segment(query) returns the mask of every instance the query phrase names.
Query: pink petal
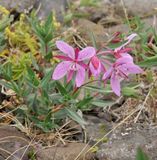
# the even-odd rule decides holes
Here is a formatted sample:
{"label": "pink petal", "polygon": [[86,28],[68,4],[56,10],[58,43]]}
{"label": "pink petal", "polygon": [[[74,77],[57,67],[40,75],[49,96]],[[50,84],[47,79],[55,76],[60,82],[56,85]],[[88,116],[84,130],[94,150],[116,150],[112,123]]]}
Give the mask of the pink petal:
{"label": "pink petal", "polygon": [[85,69],[81,66],[77,65],[77,70],[75,82],[76,82],[76,87],[80,87],[84,82],[85,78]]}
{"label": "pink petal", "polygon": [[60,63],[56,66],[56,67],[53,73],[52,78],[52,79],[56,80],[60,79],[66,75],[68,70],[69,70],[70,66],[71,66],[71,62],[65,61]]}
{"label": "pink petal", "polygon": [[120,92],[121,90],[120,85],[120,81],[116,75],[114,74],[112,74],[111,79],[111,87],[114,93],[118,96],[120,96]]}
{"label": "pink petal", "polygon": [[122,57],[117,59],[115,63],[117,65],[125,64],[126,63],[133,63],[133,59],[128,53],[126,56],[122,56]]}
{"label": "pink petal", "polygon": [[70,70],[67,75],[67,82],[68,84],[71,80],[74,74],[74,70]]}
{"label": "pink petal", "polygon": [[140,67],[134,64],[129,64],[128,62],[127,66],[128,72],[134,74],[142,73],[143,71]]}
{"label": "pink petal", "polygon": [[100,64],[100,60],[96,57],[98,56],[94,56],[91,58],[91,62],[94,68],[97,69],[98,69],[98,68]]}
{"label": "pink petal", "polygon": [[104,74],[102,79],[105,80],[107,80],[111,75],[113,71],[113,67],[112,67],[108,69]]}
{"label": "pink petal", "polygon": [[90,61],[89,65],[90,73],[92,73],[92,76],[93,74],[96,78],[97,72],[97,71],[94,67],[92,63]]}
{"label": "pink petal", "polygon": [[89,67],[91,72],[94,77],[98,77],[101,71],[101,63],[99,63],[97,70],[90,61]]}
{"label": "pink petal", "polygon": [[56,41],[56,45],[59,50],[66,54],[71,58],[74,59],[75,57],[75,52],[73,48],[74,47],[72,47],[66,43],[62,41]]}
{"label": "pink petal", "polygon": [[124,57],[130,58],[130,62],[131,60],[133,63],[133,58],[130,54],[126,53],[120,55],[123,57]]}
{"label": "pink petal", "polygon": [[106,70],[105,66],[101,63],[101,72],[104,72],[105,74]]}
{"label": "pink petal", "polygon": [[77,63],[85,69],[88,69],[88,65],[80,61],[80,62]]}
{"label": "pink petal", "polygon": [[73,60],[69,57],[61,55],[58,55],[54,56],[54,58],[58,58],[58,59],[67,61],[71,61]]}
{"label": "pink petal", "polygon": [[126,53],[132,51],[132,48],[125,48],[118,51],[121,53]]}
{"label": "pink petal", "polygon": [[135,33],[134,33],[130,35],[126,38],[127,42],[126,42],[122,45],[114,50],[116,50],[116,51],[121,49],[131,42],[133,39],[134,38],[138,35]]}
{"label": "pink petal", "polygon": [[119,58],[123,56],[129,55],[127,52],[131,51],[133,49],[129,48],[124,48],[126,49],[115,50],[114,54],[115,58]]}
{"label": "pink petal", "polygon": [[92,57],[96,54],[95,48],[91,47],[87,47],[85,48],[78,53],[78,61],[80,61],[88,59]]}
{"label": "pink petal", "polygon": [[128,72],[127,63],[122,65],[117,66],[117,70],[119,70],[119,76],[123,77],[124,78],[128,78]]}
{"label": "pink petal", "polygon": [[138,35],[135,33],[134,33],[130,35],[126,38],[128,40],[128,44],[129,43]]}

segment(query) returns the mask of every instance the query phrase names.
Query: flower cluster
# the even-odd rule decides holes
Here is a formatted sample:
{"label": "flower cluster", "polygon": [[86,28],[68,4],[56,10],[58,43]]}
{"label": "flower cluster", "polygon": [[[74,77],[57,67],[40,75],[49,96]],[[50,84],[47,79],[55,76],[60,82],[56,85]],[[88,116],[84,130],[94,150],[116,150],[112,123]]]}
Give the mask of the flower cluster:
{"label": "flower cluster", "polygon": [[[103,52],[98,51],[93,47],[89,47],[89,46],[81,50],[80,51],[77,47],[75,49],[66,43],[62,41],[58,41],[57,40],[56,45],[59,50],[65,54],[63,55],[58,55],[54,57],[58,58],[63,61],[58,64],[55,69],[52,76],[52,79],[57,80],[58,80],[67,75],[67,82],[69,82],[75,75],[75,81],[76,87],[79,87],[84,84],[86,73],[87,71],[89,76],[93,76],[97,78],[101,75],[103,81],[104,81],[105,84],[107,80],[110,80],[111,87],[113,91],[116,95],[120,96],[120,93],[121,89],[120,84],[122,80],[127,79],[129,74],[137,74],[142,72],[142,70],[139,66],[135,65],[133,61],[133,57],[128,53],[131,49],[132,48],[126,48],[126,47],[137,34],[134,33],[127,37],[125,43],[119,47],[113,50],[111,49],[106,50],[108,51],[101,51]],[[115,60],[116,61],[112,62],[112,63],[103,57],[107,56],[113,55]]]}

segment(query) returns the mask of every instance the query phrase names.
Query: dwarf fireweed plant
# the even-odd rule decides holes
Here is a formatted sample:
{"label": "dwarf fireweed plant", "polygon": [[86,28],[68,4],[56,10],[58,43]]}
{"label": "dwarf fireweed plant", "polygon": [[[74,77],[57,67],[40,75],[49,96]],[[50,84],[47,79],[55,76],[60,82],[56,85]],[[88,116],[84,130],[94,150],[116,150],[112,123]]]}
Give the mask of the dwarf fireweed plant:
{"label": "dwarf fireweed plant", "polygon": [[[137,91],[136,88],[140,85],[128,86],[121,87],[121,82],[129,79],[130,74],[135,74],[143,72],[141,68],[134,64],[133,58],[129,53],[133,50],[127,46],[137,34],[132,34],[126,38],[115,36],[111,43],[99,49],[92,46],[88,46],[84,48],[74,48],[68,44],[62,41],[57,41],[55,45],[56,40],[60,34],[60,30],[58,30],[53,19],[53,14],[50,14],[46,20],[41,22],[33,15],[29,18],[22,14],[19,20],[10,23],[12,19],[6,11],[6,15],[0,17],[0,54],[1,58],[0,71],[0,84],[9,98],[13,98],[10,94],[10,90],[13,92],[14,98],[19,100],[17,104],[11,104],[16,109],[12,112],[21,123],[26,122],[29,127],[30,123],[34,126],[33,127],[42,129],[44,132],[48,132],[60,127],[69,118],[74,120],[82,126],[85,124],[81,112],[91,110],[96,107],[104,107],[113,104],[113,100],[103,100],[102,96],[113,92],[120,97],[120,94],[129,96],[136,95]],[[59,49],[60,53],[53,53],[56,52],[55,46]],[[56,58],[59,62],[56,66]]]}
{"label": "dwarf fireweed plant", "polygon": [[[113,91],[117,96],[120,96],[121,92],[121,88],[120,83],[124,80],[128,80],[130,74],[137,74],[142,73],[142,69],[137,65],[133,63],[133,57],[127,52],[131,50],[131,48],[126,48],[127,45],[131,42],[133,38],[137,36],[138,35],[134,33],[132,34],[126,38],[126,40],[123,44],[118,47],[114,49],[109,49],[102,51],[101,50],[97,51],[96,48],[89,46],[85,48],[80,51],[78,48],[74,48],[62,41],[57,41],[56,44],[57,48],[64,54],[61,54],[54,57],[58,58],[63,61],[58,64],[55,69],[52,76],[52,79],[57,80],[63,78],[66,74],[67,78],[67,84],[74,76],[75,78],[75,88],[78,88],[84,85],[86,76],[88,73],[88,77],[89,79],[92,75],[93,76],[99,80],[104,82],[104,86],[107,82],[107,80],[109,80]],[[114,60],[110,61],[107,58],[107,56],[112,56]]]}

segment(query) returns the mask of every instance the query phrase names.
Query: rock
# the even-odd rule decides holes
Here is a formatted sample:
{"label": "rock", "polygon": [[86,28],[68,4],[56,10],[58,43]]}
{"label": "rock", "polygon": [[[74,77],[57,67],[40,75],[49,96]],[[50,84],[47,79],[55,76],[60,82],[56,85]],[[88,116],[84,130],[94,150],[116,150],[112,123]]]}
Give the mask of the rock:
{"label": "rock", "polygon": [[[105,28],[104,32],[111,34],[115,33],[116,32],[128,33],[129,32],[129,28],[128,25],[124,24],[121,24],[107,28]],[[152,18],[147,18],[145,19],[140,20],[143,21],[141,22],[145,24],[144,27],[145,29],[154,25],[153,24],[154,19]],[[156,27],[157,29],[157,26]]]}
{"label": "rock", "polygon": [[37,0],[1,0],[0,2],[0,6],[1,5],[10,10],[16,10],[18,12],[24,12],[31,9],[31,7],[32,9]]}
{"label": "rock", "polygon": [[124,6],[125,6],[127,12],[129,16],[136,16],[143,17],[147,16],[146,17],[153,14],[157,13],[155,10],[155,7],[157,7],[157,1],[155,0],[148,0],[150,1],[146,0],[123,0],[124,4],[125,5],[123,6],[121,2],[121,0],[110,0],[110,1],[115,7],[115,9],[117,14],[123,14],[124,16]]}
{"label": "rock", "polygon": [[[15,128],[14,127],[6,126],[1,126],[0,129],[0,160],[3,160],[9,157],[7,156],[10,156],[11,157],[7,160],[13,160],[22,158],[22,160],[29,160],[28,154],[32,151],[32,148],[30,147],[27,148],[27,147],[30,142],[28,138],[23,134]],[[12,156],[9,155],[13,154]],[[23,155],[23,159],[22,157]]]}
{"label": "rock", "polygon": [[[85,119],[87,123],[86,127],[84,128],[86,128],[87,138],[90,142],[91,146],[92,145],[102,138],[112,127],[111,123],[107,122],[104,118],[102,119],[98,117],[90,115],[86,115],[85,118]],[[104,141],[107,141],[107,138],[105,138]]]}
{"label": "rock", "polygon": [[126,126],[120,128],[114,131],[107,142],[103,144],[99,147],[99,151],[97,152],[96,157],[100,160],[135,160],[135,158],[136,152],[138,147],[140,147],[147,153],[151,160],[156,160],[157,158],[157,138],[156,140],[157,134],[157,128],[146,125],[143,126],[139,124],[135,124],[133,125],[128,127]]}
{"label": "rock", "polygon": [[[105,42],[109,40],[109,38],[112,34],[116,32],[120,32],[128,34],[129,33],[129,29],[128,25],[124,24],[121,24],[106,28],[104,28],[101,24],[97,24],[91,21],[84,19],[80,19],[77,24],[78,30],[81,34],[84,39],[86,39],[92,46],[92,41],[91,34],[92,32],[94,36],[97,43],[98,47],[101,47]],[[149,17],[151,18],[141,19],[142,23],[145,23],[144,27],[145,29],[151,26],[153,26],[153,21],[154,21],[153,17]],[[157,26],[156,27],[157,29]]]}
{"label": "rock", "polygon": [[67,1],[65,0],[56,0],[58,1],[54,0],[38,0],[38,1],[35,5],[35,6],[37,9],[40,5],[40,9],[38,14],[41,19],[42,19],[48,16],[51,11],[55,11],[56,13],[57,18],[59,21],[63,21],[63,11],[64,13],[67,7]]}
{"label": "rock", "polygon": [[1,5],[12,11],[13,10],[20,13],[22,12],[26,12],[27,13],[34,8],[35,9],[39,9],[38,16],[42,19],[48,16],[49,13],[54,10],[56,13],[58,20],[62,21],[63,17],[62,14],[65,10],[67,6],[67,1],[65,0],[34,0],[1,0],[0,2],[0,6]]}
{"label": "rock", "polygon": [[81,155],[79,159],[77,160],[94,160],[94,154],[89,152],[87,154],[86,152],[90,147],[89,145],[85,146],[87,145],[83,143],[70,143],[65,146],[61,147],[53,147],[41,150],[37,153],[37,156],[38,160],[65,160],[63,159],[68,160],[73,160],[77,157],[84,147],[85,147],[86,147],[86,149],[84,151]]}
{"label": "rock", "polygon": [[91,46],[92,44],[92,34],[93,34],[96,41],[97,43],[98,41],[98,46],[101,46],[105,41],[106,40],[108,39],[107,33],[102,25],[98,24],[95,23],[89,20],[83,19],[79,19],[76,25],[76,26],[83,37],[85,39],[90,42]]}

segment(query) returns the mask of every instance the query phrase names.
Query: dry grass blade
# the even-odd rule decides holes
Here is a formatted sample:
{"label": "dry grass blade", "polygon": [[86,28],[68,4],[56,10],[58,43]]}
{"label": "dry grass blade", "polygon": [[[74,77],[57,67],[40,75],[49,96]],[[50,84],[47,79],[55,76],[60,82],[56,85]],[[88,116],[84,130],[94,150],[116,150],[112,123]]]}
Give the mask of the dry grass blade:
{"label": "dry grass blade", "polygon": [[29,141],[26,139],[22,137],[14,136],[6,136],[8,137],[0,138],[0,144],[2,140],[3,142],[3,140],[12,138],[13,139],[14,138],[22,140],[28,143]]}
{"label": "dry grass blade", "polygon": [[128,16],[126,7],[125,6],[124,2],[125,1],[121,0],[121,3],[124,11],[125,17],[127,21],[129,27],[131,30],[131,28]]}
{"label": "dry grass blade", "polygon": [[22,160],[26,152],[32,144],[35,138],[36,137],[34,137],[27,146],[20,159],[21,160]]}
{"label": "dry grass blade", "polygon": [[12,156],[16,157],[17,160],[21,160],[21,158],[17,158],[17,157],[17,156],[15,156],[16,153],[25,148],[27,148],[28,145],[26,145],[17,149],[12,153],[10,153],[10,155],[4,160],[10,160],[8,159],[12,157]]}
{"label": "dry grass blade", "polygon": [[[1,151],[5,152],[10,155],[13,154],[8,151],[2,148],[0,148]],[[21,160],[19,158],[13,155],[12,155],[15,159],[16,160]],[[5,160],[7,160],[6,158]]]}
{"label": "dry grass blade", "polygon": [[138,113],[134,120],[134,123],[136,123],[139,117],[142,112],[143,108],[144,109],[149,97],[150,97],[151,93],[152,89],[153,90],[155,82],[157,81],[155,80],[150,86],[149,92],[147,94],[144,100],[144,101],[140,106],[140,108]]}

